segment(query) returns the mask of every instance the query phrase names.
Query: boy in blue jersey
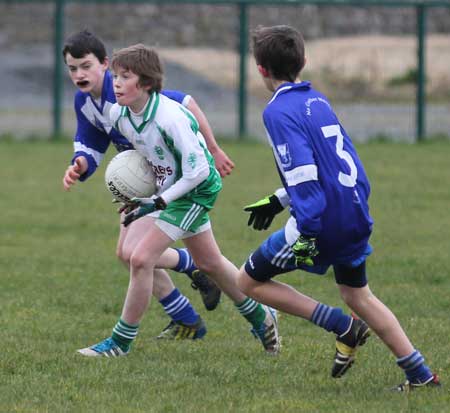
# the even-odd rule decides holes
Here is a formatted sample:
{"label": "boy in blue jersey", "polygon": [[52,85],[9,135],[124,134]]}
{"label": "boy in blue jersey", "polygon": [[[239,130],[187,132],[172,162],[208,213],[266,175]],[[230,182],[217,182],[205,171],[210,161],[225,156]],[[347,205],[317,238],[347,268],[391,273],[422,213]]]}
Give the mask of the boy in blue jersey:
{"label": "boy in blue jersey", "polygon": [[[272,307],[303,318],[337,335],[335,356],[332,371],[332,377],[341,377],[353,363],[357,347],[364,344],[372,329],[396,356],[398,365],[406,372],[406,381],[394,389],[404,391],[425,386],[439,386],[439,379],[427,366],[421,353],[414,348],[394,315],[369,289],[366,275],[365,260],[372,250],[368,242],[372,229],[373,222],[369,214],[368,201],[370,186],[362,164],[349,137],[343,128],[325,96],[314,90],[309,82],[300,80],[300,73],[305,63],[303,38],[299,32],[288,26],[258,27],[252,34],[253,50],[258,70],[266,86],[273,94],[262,116],[283,188],[244,209],[251,213],[248,224],[258,230],[267,229],[276,215],[289,205],[290,216],[285,227],[271,235],[248,259],[239,274],[239,287],[249,296]],[[339,308],[334,308],[301,294],[286,284],[272,280],[276,275],[299,269],[318,274],[323,274],[333,265],[336,282],[343,300],[361,319],[349,317]]]}
{"label": "boy in blue jersey", "polygon": [[[108,69],[108,59],[104,45],[99,38],[87,31],[82,31],[69,37],[64,45],[63,52],[64,60],[68,67],[71,80],[79,90],[75,97],[75,108],[77,119],[77,130],[74,139],[74,153],[71,164],[66,170],[63,180],[64,189],[68,191],[77,181],[85,181],[94,173],[111,142],[118,151],[133,149],[132,143],[111,127],[108,116],[109,109],[116,101],[112,84],[112,76]],[[192,286],[200,291],[205,307],[209,310],[215,309],[220,299],[220,291],[217,286],[196,268],[190,255],[186,249],[168,249],[163,255],[158,263],[159,269],[155,271],[155,283],[153,292],[163,306],[165,311],[171,317],[171,322],[158,337],[172,339],[177,338],[200,337],[205,331],[202,320],[189,301],[173,284],[168,274],[161,268],[169,268],[179,272],[183,272],[192,279]],[[232,162],[216,143],[210,127],[203,113],[191,97],[177,91],[163,91],[167,96],[174,100],[186,105],[198,118],[218,163],[223,175],[229,174],[234,166]],[[117,250],[117,256],[128,268],[130,255],[135,245],[147,230],[148,222],[143,220],[137,225],[131,225],[128,229],[121,226]]]}

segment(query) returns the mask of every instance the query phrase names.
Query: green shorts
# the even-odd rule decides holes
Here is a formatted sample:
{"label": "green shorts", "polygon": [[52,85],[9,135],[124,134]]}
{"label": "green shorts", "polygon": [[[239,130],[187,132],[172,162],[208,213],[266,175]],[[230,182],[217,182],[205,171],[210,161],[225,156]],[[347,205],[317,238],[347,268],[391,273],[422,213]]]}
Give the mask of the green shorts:
{"label": "green shorts", "polygon": [[180,198],[180,199],[170,202],[165,210],[161,211],[157,219],[162,220],[179,228],[185,232],[189,232],[196,233],[199,228],[200,227],[209,222],[208,209],[185,198]]}

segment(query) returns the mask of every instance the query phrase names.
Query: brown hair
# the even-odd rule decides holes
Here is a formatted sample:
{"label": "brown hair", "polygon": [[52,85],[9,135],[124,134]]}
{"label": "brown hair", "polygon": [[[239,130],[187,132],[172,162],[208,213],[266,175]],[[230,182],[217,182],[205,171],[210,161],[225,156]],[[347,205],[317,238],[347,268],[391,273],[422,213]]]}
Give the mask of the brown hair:
{"label": "brown hair", "polygon": [[303,36],[300,32],[290,26],[282,25],[267,27],[259,26],[251,32],[253,51],[256,63],[268,71],[272,77],[278,80],[286,80],[293,82],[304,67],[305,63],[305,53]]}
{"label": "brown hair", "polygon": [[119,50],[113,53],[111,64],[111,66],[114,71],[120,68],[130,71],[139,76],[139,84],[141,87],[150,86],[149,93],[156,92],[160,92],[162,88],[163,78],[163,70],[161,62],[157,52],[153,49],[142,44],[137,44]]}

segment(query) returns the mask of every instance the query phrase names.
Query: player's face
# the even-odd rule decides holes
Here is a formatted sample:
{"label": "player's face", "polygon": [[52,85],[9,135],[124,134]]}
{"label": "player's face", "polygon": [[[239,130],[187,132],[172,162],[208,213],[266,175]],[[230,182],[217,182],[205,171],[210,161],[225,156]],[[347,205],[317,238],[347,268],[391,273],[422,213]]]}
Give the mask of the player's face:
{"label": "player's face", "polygon": [[113,74],[114,79],[113,84],[115,96],[118,104],[122,106],[128,106],[135,112],[139,112],[145,105],[149,97],[147,90],[139,85],[139,77],[134,73],[119,67]]}
{"label": "player's face", "polygon": [[108,67],[108,60],[106,59],[104,63],[101,63],[95,55],[91,53],[81,58],[75,58],[69,53],[66,54],[66,63],[69,70],[69,74],[72,81],[82,92],[89,93],[96,98],[101,96],[103,84],[104,74]]}

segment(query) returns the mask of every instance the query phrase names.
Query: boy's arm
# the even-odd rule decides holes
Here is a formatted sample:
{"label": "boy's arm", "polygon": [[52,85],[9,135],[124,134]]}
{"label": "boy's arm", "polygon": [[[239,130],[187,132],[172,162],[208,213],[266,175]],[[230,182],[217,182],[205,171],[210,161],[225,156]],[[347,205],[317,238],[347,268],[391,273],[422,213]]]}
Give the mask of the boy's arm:
{"label": "boy's arm", "polygon": [[199,124],[200,131],[204,137],[209,151],[210,151],[214,158],[216,167],[222,178],[230,174],[235,165],[232,161],[216,142],[212,129],[204,113],[193,98],[191,97],[187,105],[187,107],[195,116]]}
{"label": "boy's arm", "polygon": [[196,118],[199,124],[199,129],[205,139],[207,147],[211,154],[213,155],[216,167],[222,178],[230,174],[235,165],[232,161],[216,142],[212,129],[206,116],[192,96],[184,94],[185,93],[175,90],[169,90],[165,89],[161,93],[173,100],[174,100],[186,107]]}
{"label": "boy's arm", "polygon": [[174,118],[170,125],[167,125],[167,134],[172,137],[176,150],[181,154],[181,169],[182,175],[180,179],[176,181],[173,185],[159,195],[167,204],[181,197],[192,190],[206,179],[207,179],[210,173],[210,166],[206,157],[204,150],[200,144],[198,136],[191,128],[190,121],[184,113],[180,111],[180,114]]}
{"label": "boy's arm", "polygon": [[[171,202],[182,197],[207,179],[211,171],[203,149],[196,134],[191,130],[190,122],[184,113],[180,118],[175,116],[170,125],[169,124],[164,130],[173,140],[175,148],[181,155],[181,162],[182,176],[176,182],[163,192],[158,195],[154,195],[149,198],[133,198],[130,203],[134,209],[126,215],[122,223],[126,227],[136,220],[156,210],[162,210]],[[216,169],[211,168],[216,173]]]}
{"label": "boy's arm", "polygon": [[79,156],[74,159],[73,164],[69,165],[65,172],[63,179],[63,185],[65,190],[68,191],[70,190],[71,186],[73,186],[87,170],[88,168],[88,162],[86,157],[82,156]]}
{"label": "boy's arm", "polygon": [[292,117],[280,111],[276,113],[264,113],[264,120],[266,128],[272,141],[277,165],[283,178],[283,183],[290,199],[290,205],[297,222],[297,228],[302,235],[309,236],[315,236],[319,234],[322,228],[321,217],[326,206],[326,201],[324,193],[318,178],[318,173],[312,148],[306,135]]}
{"label": "boy's arm", "polygon": [[74,139],[74,153],[71,162],[64,175],[63,181],[64,189],[68,190],[77,180],[84,181],[90,177],[94,173],[101,161],[110,143],[110,136],[104,131],[99,130],[90,123],[84,114],[81,109],[83,102],[78,95],[75,99],[75,109],[77,120],[77,130]]}

